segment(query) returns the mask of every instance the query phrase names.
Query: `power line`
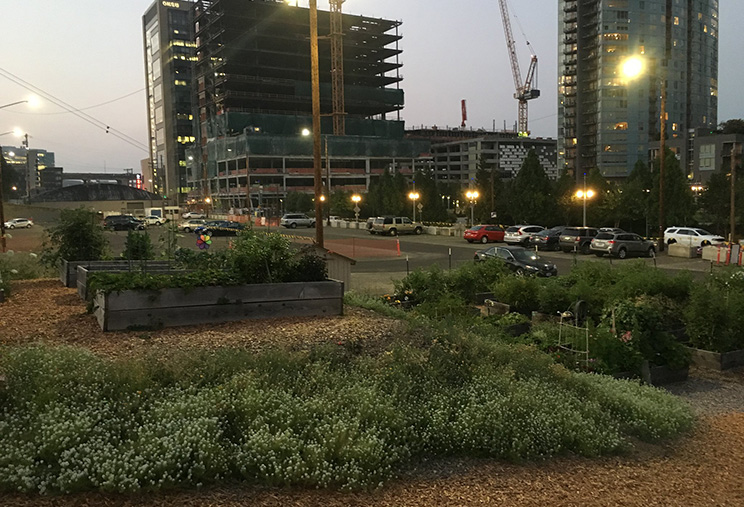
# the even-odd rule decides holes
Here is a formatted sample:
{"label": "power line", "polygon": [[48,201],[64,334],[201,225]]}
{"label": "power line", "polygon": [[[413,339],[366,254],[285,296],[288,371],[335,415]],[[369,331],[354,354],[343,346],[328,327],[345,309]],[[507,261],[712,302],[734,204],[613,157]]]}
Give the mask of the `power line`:
{"label": "power line", "polygon": [[[145,90],[145,88],[141,88],[135,91],[134,91],[122,96],[105,102],[90,106],[75,109],[75,111],[84,111],[96,108],[116,102],[132,96]],[[33,115],[54,115],[67,114],[71,111],[56,112],[46,113],[26,111],[15,111],[20,114]]]}
{"label": "power line", "polygon": [[113,128],[104,122],[80,110],[17,76],[6,70],[0,67],[0,75],[24,88],[40,95],[47,100],[77,116],[85,121],[133,146],[138,148],[146,152],[150,152],[146,145],[140,142],[124,133]]}

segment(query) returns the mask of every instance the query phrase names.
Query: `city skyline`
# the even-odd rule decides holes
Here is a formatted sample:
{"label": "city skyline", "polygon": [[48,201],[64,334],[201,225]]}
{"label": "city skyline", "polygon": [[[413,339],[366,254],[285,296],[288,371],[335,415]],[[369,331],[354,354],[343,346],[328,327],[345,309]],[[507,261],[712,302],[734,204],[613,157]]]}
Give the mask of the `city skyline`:
{"label": "city skyline", "polygon": [[[118,172],[127,167],[139,172],[139,161],[147,157],[147,121],[141,24],[143,14],[153,2],[146,0],[110,3],[82,0],[74,3],[65,1],[52,4],[38,0],[30,0],[20,9],[6,13],[4,35],[13,50],[5,50],[1,71],[0,105],[24,99],[32,93],[7,78],[10,73],[78,109],[86,120],[44,100],[37,110],[30,111],[24,104],[0,110],[0,133],[19,127],[29,134],[29,146],[55,152],[57,164],[72,172]],[[468,128],[513,128],[517,118],[517,106],[497,0],[471,0],[464,6],[459,2],[428,1],[425,10],[411,0],[349,0],[343,5],[346,13],[402,20],[402,71],[406,105],[402,115],[407,127],[426,126],[454,127],[460,125],[460,99],[468,100]],[[534,0],[531,4],[511,2],[512,22],[523,75],[529,60],[523,30],[539,57],[538,84],[543,96],[530,102],[530,126],[533,136],[557,137],[557,64],[558,2],[554,0]],[[734,65],[736,49],[744,47],[744,35],[734,30],[733,4],[720,2],[719,121],[744,117],[744,97],[737,92],[737,83],[744,79],[744,68]],[[20,140],[5,135],[0,141],[4,146],[20,145]],[[318,8],[327,9],[327,2],[321,0]]]}

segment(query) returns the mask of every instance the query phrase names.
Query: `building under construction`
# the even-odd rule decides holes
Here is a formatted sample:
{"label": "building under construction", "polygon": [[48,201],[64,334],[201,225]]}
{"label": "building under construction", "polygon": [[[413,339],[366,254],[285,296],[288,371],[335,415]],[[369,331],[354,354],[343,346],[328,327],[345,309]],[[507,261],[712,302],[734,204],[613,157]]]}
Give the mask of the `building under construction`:
{"label": "building under construction", "polygon": [[[278,0],[198,0],[194,5],[196,55],[193,103],[198,119],[196,146],[190,151],[189,176],[198,196],[212,198],[223,206],[261,206],[281,210],[280,199],[291,191],[311,192],[313,188],[313,163],[312,136],[302,136],[312,128],[310,21],[309,10]],[[321,133],[324,139],[324,183],[329,190],[365,191],[372,177],[387,169],[411,171],[416,158],[429,150],[429,142],[404,139],[404,125],[399,115],[404,103],[400,72],[399,21],[381,19],[320,11],[318,17],[321,115]],[[334,121],[339,119],[338,107],[334,108],[333,73],[342,68],[342,131],[334,133]],[[331,52],[331,25],[334,18],[341,51]]]}

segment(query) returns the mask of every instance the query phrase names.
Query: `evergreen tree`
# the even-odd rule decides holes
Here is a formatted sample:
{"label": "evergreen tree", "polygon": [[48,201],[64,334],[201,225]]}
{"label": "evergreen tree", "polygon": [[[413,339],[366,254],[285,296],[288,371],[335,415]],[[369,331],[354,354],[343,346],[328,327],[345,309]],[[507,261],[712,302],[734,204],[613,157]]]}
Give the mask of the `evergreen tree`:
{"label": "evergreen tree", "polygon": [[[694,214],[694,199],[686,176],[683,172],[675,155],[671,150],[667,149],[665,158],[664,181],[664,204],[665,226],[691,224]],[[658,157],[654,162],[654,181],[649,202],[650,206],[649,215],[652,223],[659,224],[659,166],[660,161]]]}
{"label": "evergreen tree", "polygon": [[554,215],[555,202],[551,194],[551,182],[541,166],[534,150],[530,150],[511,186],[510,193],[510,200],[514,222],[540,224],[549,222]]}

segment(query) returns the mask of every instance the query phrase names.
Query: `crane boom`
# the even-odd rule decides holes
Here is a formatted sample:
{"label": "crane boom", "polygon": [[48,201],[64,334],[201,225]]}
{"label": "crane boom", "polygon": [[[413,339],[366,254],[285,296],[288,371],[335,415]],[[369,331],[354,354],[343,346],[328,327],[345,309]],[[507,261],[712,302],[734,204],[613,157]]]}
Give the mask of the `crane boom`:
{"label": "crane boom", "polygon": [[514,98],[517,99],[519,104],[518,109],[519,114],[518,129],[520,137],[529,135],[528,124],[528,112],[527,101],[536,98],[540,96],[540,90],[532,88],[533,81],[536,81],[537,63],[538,60],[536,55],[532,54],[526,80],[523,83],[516,51],[516,45],[512,34],[511,23],[507,6],[506,0],[499,0],[500,9],[503,23],[504,30],[515,86],[515,91]]}

